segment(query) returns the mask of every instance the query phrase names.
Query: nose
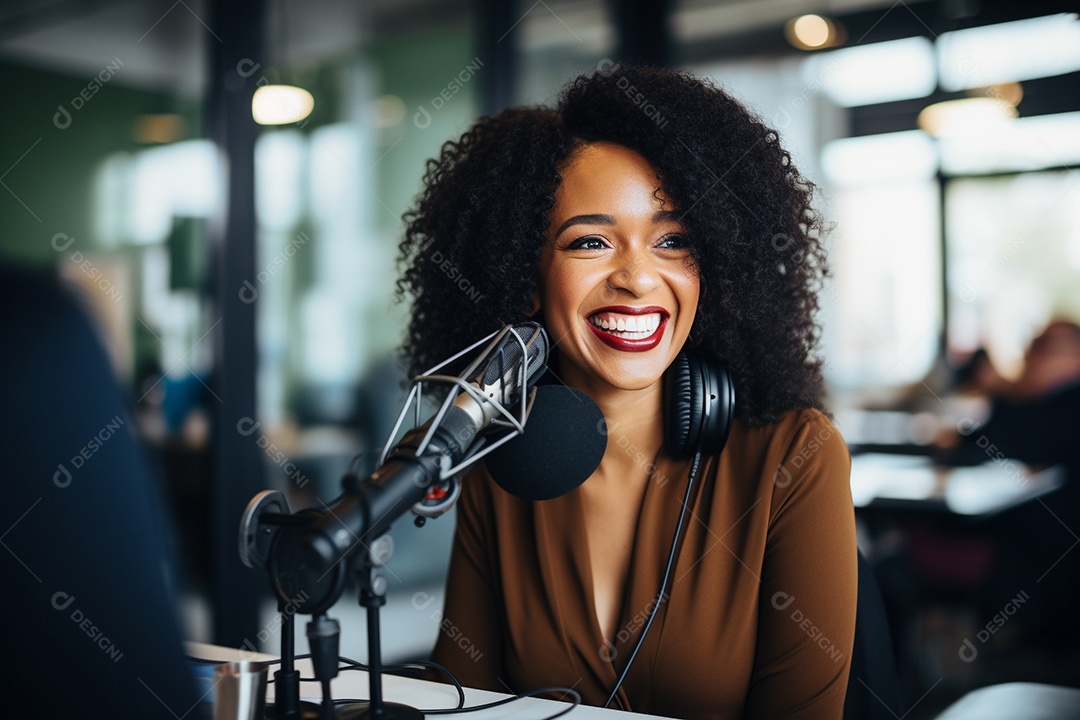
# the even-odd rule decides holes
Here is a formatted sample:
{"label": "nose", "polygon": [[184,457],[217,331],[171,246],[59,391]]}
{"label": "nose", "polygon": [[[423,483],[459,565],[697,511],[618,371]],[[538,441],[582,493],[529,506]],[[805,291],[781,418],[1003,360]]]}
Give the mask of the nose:
{"label": "nose", "polygon": [[625,249],[616,254],[607,282],[608,287],[614,291],[624,290],[638,297],[643,296],[655,288],[661,282],[654,260],[647,251],[638,249]]}

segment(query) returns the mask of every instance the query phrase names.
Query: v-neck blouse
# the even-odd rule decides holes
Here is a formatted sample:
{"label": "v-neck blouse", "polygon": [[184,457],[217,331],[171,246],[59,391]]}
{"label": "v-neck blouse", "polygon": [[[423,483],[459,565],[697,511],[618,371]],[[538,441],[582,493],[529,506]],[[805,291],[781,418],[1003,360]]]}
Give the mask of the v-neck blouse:
{"label": "v-neck blouse", "polygon": [[[700,718],[841,718],[854,633],[857,579],[855,528],[849,481],[850,455],[835,426],[816,409],[787,412],[776,424],[755,428],[735,420],[723,453],[703,460],[667,595],[612,707],[673,717]],[[481,464],[463,479],[443,620],[433,659],[449,668],[464,685],[504,692],[555,686],[574,687],[588,704],[603,705],[632,651],[656,601],[687,484],[690,460],[674,460],[661,452],[644,495],[615,637],[604,639],[595,611],[581,491],[551,500],[531,503],[500,490]]]}

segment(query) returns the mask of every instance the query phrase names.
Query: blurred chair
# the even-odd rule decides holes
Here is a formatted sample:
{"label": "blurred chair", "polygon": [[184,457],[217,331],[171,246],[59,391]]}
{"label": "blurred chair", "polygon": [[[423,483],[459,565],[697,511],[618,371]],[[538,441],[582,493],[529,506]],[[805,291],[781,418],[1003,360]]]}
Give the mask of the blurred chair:
{"label": "blurred chair", "polygon": [[895,663],[893,646],[883,600],[872,567],[859,551],[858,556],[858,587],[856,625],[844,713],[845,720],[895,720],[903,714],[900,707],[900,689]]}

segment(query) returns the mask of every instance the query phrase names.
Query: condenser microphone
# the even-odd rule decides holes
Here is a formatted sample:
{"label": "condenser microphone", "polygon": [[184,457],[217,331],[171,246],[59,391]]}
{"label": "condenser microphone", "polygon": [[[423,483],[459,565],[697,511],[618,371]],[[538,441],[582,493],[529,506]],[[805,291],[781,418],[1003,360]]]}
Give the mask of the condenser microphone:
{"label": "condenser microphone", "polygon": [[581,485],[597,468],[605,453],[607,436],[605,419],[599,407],[584,392],[562,385],[537,386],[528,421],[527,431],[490,453],[485,460],[487,469],[495,482],[508,493],[527,500],[548,500],[564,495]]}
{"label": "condenser microphone", "polygon": [[511,331],[493,351],[488,353],[481,363],[479,373],[463,373],[474,389],[479,391],[480,399],[466,392],[459,395],[447,416],[459,411],[468,417],[470,427],[475,429],[474,437],[489,426],[499,415],[498,405],[509,407],[514,404],[514,397],[522,391],[519,382],[524,364],[526,386],[531,387],[540,377],[545,369],[549,351],[549,341],[546,333],[538,323],[526,322],[512,326]]}
{"label": "condenser microphone", "polygon": [[314,520],[305,536],[313,566],[329,569],[361,542],[369,542],[386,531],[395,520],[424,498],[429,487],[468,458],[470,449],[479,434],[488,427],[501,412],[499,407],[508,404],[537,380],[547,366],[548,338],[538,323],[528,322],[507,328],[499,341],[457,378],[429,375],[423,377],[434,378],[442,377],[465,389],[444,412],[440,412],[430,423],[408,433],[383,462],[367,479],[347,481],[345,495]]}

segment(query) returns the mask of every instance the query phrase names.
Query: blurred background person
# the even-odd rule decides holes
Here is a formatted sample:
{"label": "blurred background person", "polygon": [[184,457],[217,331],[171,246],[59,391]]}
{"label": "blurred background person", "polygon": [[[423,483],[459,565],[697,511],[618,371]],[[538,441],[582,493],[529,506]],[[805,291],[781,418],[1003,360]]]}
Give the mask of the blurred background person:
{"label": "blurred background person", "polygon": [[1011,457],[1037,467],[1062,466],[1065,474],[1065,486],[1036,502],[1014,510],[994,520],[988,535],[993,539],[995,560],[990,570],[984,615],[987,619],[1021,589],[1032,596],[1032,608],[1020,617],[1017,628],[1009,632],[1012,644],[1045,647],[1054,652],[1071,652],[1080,640],[1080,623],[1074,610],[1080,600],[1080,563],[1073,548],[1080,523],[1080,324],[1057,319],[1046,326],[1028,345],[1019,379],[992,397],[986,421],[976,425],[967,418],[959,423],[959,430],[938,454],[939,462],[955,464],[983,463]]}

